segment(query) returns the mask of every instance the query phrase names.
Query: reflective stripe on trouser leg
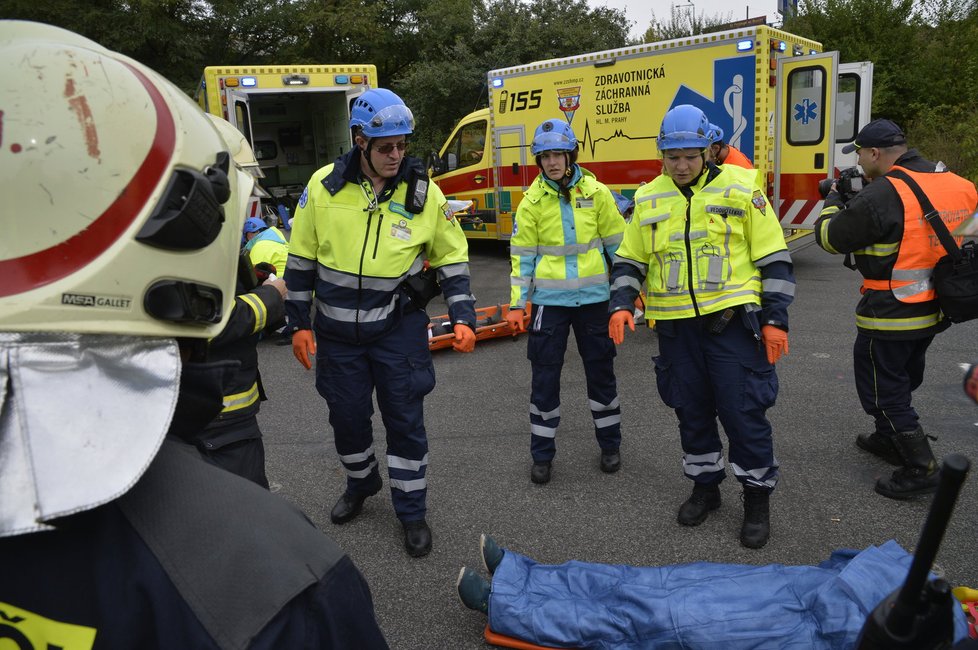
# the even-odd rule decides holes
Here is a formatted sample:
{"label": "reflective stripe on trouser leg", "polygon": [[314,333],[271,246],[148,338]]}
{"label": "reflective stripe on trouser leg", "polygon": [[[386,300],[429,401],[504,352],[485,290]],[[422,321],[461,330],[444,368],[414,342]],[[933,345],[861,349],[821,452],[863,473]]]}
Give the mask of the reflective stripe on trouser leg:
{"label": "reflective stripe on trouser leg", "polygon": [[621,414],[614,371],[615,345],[608,335],[608,302],[602,302],[582,306],[573,310],[572,323],[578,350],[584,367],[589,405],[594,423],[596,439],[602,450],[617,450],[621,442]]}
{"label": "reflective stripe on trouser leg", "polygon": [[705,348],[715,394],[718,417],[728,438],[729,464],[737,480],[746,486],[774,489],[778,480],[778,463],[774,455],[772,429],[766,415],[767,409],[774,405],[778,391],[778,381],[774,366],[768,362],[765,349],[755,338],[752,331],[739,326],[738,318],[719,335],[704,334]]}
{"label": "reflective stripe on trouser leg", "polygon": [[560,422],[560,379],[569,330],[569,315],[565,307],[541,306],[534,304],[527,346],[527,356],[531,363],[532,376],[530,401],[531,455],[534,462],[543,462],[552,460],[556,452],[555,436]]}
{"label": "reflective stripe on trouser leg", "polygon": [[713,391],[704,356],[697,335],[700,329],[695,318],[657,322],[660,355],[654,358],[657,388],[665,404],[673,408],[679,420],[679,430],[683,453],[682,464],[684,474],[697,484],[716,484],[723,480],[726,474],[723,459],[723,447],[718,431]]}
{"label": "reflective stripe on trouser leg", "polygon": [[404,315],[400,324],[389,334],[370,346],[371,369],[377,384],[377,400],[386,432],[388,469],[393,506],[398,518],[404,522],[424,519],[426,511],[428,444],[423,411],[424,398],[435,386],[435,377],[427,337],[427,316],[422,311],[415,311]]}
{"label": "reflective stripe on trouser leg", "polygon": [[933,340],[933,336],[911,340],[875,339],[858,332],[853,349],[855,383],[860,402],[865,412],[874,418],[876,430],[886,435],[891,435],[897,432],[916,430],[919,417],[912,405],[912,393],[923,381],[926,351]]}
{"label": "reflective stripe on trouser leg", "polygon": [[319,392],[326,400],[329,412],[329,421],[333,430],[335,447],[347,475],[347,491],[353,493],[369,493],[370,475],[378,471],[373,445],[371,418],[373,414],[372,394],[373,388],[373,378],[365,348],[317,337],[316,385]]}

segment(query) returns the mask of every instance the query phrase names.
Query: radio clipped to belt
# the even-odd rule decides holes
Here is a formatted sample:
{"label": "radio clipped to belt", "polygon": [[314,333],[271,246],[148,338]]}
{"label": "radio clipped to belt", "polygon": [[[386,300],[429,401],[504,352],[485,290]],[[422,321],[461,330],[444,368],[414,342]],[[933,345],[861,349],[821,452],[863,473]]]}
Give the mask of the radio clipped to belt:
{"label": "radio clipped to belt", "polygon": [[441,293],[441,288],[437,280],[436,272],[425,262],[424,267],[421,272],[407,277],[401,284],[401,288],[410,300],[411,305],[420,310],[425,309],[430,300]]}

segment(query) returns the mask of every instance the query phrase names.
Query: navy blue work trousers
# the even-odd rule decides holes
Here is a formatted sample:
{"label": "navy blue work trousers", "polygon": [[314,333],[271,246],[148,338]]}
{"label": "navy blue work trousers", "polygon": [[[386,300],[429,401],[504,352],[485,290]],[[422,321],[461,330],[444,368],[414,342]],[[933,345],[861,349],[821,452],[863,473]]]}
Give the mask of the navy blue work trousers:
{"label": "navy blue work trousers", "polygon": [[573,307],[532,304],[527,356],[531,363],[532,379],[530,413],[531,435],[531,455],[535,463],[551,461],[556,453],[555,435],[560,421],[560,380],[569,333],[572,327],[585,372],[588,398],[597,441],[602,450],[617,451],[621,440],[620,408],[614,371],[615,345],[608,335],[608,301]]}
{"label": "navy blue work trousers", "polygon": [[858,397],[865,412],[874,418],[876,431],[888,436],[899,432],[914,431],[918,426],[918,414],[911,404],[912,392],[921,385],[924,376],[926,352],[933,340],[933,336],[910,340],[895,340],[874,338],[858,332],[853,348],[855,381]]}
{"label": "navy blue work trousers", "polygon": [[374,412],[372,397],[374,389],[386,432],[387,460],[393,506],[401,522],[424,519],[426,511],[426,470],[428,462],[428,444],[423,415],[423,399],[435,386],[435,376],[427,338],[427,315],[422,311],[413,311],[404,315],[398,326],[382,338],[362,346],[317,336],[316,386],[329,406],[329,420],[334,433],[336,449],[347,475],[347,492],[360,494],[371,493],[378,482],[378,465],[374,451],[371,418]]}
{"label": "navy blue work trousers", "polygon": [[773,451],[772,429],[765,411],[775,403],[779,386],[774,366],[768,362],[764,348],[760,341],[756,315],[740,307],[725,328],[718,334],[710,333],[716,314],[699,317],[656,321],[660,355],[653,358],[658,390],[665,404],[674,409],[679,421],[684,474],[695,482],[707,485],[720,483],[726,476],[723,452],[717,421],[722,425],[729,443],[729,460],[736,479],[745,485],[773,490],[778,480],[778,464]]}

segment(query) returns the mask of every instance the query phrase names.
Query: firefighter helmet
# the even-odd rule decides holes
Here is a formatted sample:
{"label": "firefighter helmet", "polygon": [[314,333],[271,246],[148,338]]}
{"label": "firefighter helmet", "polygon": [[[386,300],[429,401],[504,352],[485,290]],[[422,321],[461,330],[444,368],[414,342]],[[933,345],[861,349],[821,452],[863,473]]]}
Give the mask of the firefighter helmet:
{"label": "firefighter helmet", "polygon": [[706,149],[712,142],[712,126],[704,113],[697,107],[683,103],[671,109],[664,116],[657,141],[657,146],[660,151],[672,149]]}
{"label": "firefighter helmet", "polygon": [[230,160],[229,145],[199,108],[180,90],[146,66],[69,31],[38,23],[0,20],[0,51],[11,66],[0,81],[4,147],[0,151],[0,186],[12,201],[12,212],[30,215],[36,227],[7,229],[0,248],[0,332],[65,332],[208,338],[220,332],[234,296],[238,243],[253,179]]}
{"label": "firefighter helmet", "polygon": [[414,121],[413,114],[398,95],[387,89],[381,88],[375,88],[367,91],[355,99],[351,110],[350,127],[355,128],[359,127],[366,138],[374,138],[401,135],[410,135],[414,129]]}

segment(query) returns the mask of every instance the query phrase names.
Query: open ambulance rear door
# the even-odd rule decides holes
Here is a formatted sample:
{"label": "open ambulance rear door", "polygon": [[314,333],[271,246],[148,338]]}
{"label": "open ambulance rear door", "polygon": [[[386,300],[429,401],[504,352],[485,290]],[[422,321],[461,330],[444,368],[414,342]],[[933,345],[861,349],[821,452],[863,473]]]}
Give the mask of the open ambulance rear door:
{"label": "open ambulance rear door", "polygon": [[835,166],[837,175],[840,170],[855,166],[857,162],[857,153],[842,154],[843,147],[854,142],[856,134],[871,120],[873,63],[868,61],[862,62],[839,64],[836,110]]}
{"label": "open ambulance rear door", "polygon": [[775,117],[774,189],[772,199],[784,229],[812,229],[824,203],[818,191],[818,181],[834,176],[835,132],[835,110],[838,69],[838,52],[834,52],[778,59]]}

